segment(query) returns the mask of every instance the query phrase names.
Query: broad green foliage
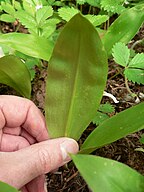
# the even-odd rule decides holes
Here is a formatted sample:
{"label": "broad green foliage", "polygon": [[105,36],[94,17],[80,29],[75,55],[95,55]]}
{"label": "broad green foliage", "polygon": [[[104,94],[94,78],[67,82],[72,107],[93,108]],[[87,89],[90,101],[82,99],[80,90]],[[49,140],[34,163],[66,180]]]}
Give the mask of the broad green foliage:
{"label": "broad green foliage", "polygon": [[139,173],[127,166],[123,164],[116,161],[96,156],[88,155],[72,155],[72,158],[76,166],[85,180],[88,184],[90,188],[93,192],[144,192],[144,176],[140,175]]}
{"label": "broad green foliage", "polygon": [[138,6],[137,6],[127,10],[122,13],[112,24],[108,29],[106,34],[104,35],[103,40],[104,46],[109,56],[111,55],[112,49],[115,43],[119,42],[128,43],[134,36],[138,31],[140,27],[144,21],[144,8],[143,4]]}
{"label": "broad green foliage", "polygon": [[139,53],[135,55],[131,60],[130,57],[130,51],[127,46],[126,46],[122,43],[119,42],[114,46],[112,50],[113,52],[112,54],[114,58],[115,62],[124,67],[125,67],[124,73],[125,75],[128,79],[129,80],[135,83],[135,82],[139,84],[144,84],[144,55],[143,53],[139,54]]}
{"label": "broad green foliage", "polygon": [[144,129],[144,117],[143,119],[144,111],[144,102],[121,112],[105,121],[96,128],[88,137],[83,144],[81,148],[81,153],[86,153],[94,151],[94,150],[103,146],[111,143],[121,138],[122,138],[131,133],[133,133],[141,130]]}
{"label": "broad green foliage", "polygon": [[47,38],[53,34],[56,29],[56,24],[60,22],[61,21],[57,18],[49,18],[53,16],[53,8],[46,3],[46,1],[23,1],[21,6],[21,4],[19,2],[15,1],[15,5],[13,7],[10,3],[6,2],[2,2],[1,4],[2,8],[6,13],[4,13],[0,16],[0,20],[8,22],[13,22],[17,19],[20,23],[26,27],[31,34],[45,37],[46,38]]}
{"label": "broad green foliage", "polygon": [[53,52],[52,57],[49,63],[47,83],[46,98],[46,118],[49,129],[50,136],[55,137],[66,136],[74,138],[78,140],[85,129],[90,122],[93,118],[99,105],[105,86],[107,75],[107,58],[99,37],[96,31],[92,25],[83,17],[79,13],[68,22],[63,30],[60,35],[58,39]]}
{"label": "broad green foliage", "polygon": [[28,34],[16,33],[9,33],[7,34],[1,34],[0,37],[0,44],[3,44],[27,55],[30,56],[46,60],[48,61],[50,59],[53,47],[53,44],[51,40],[50,39],[46,39],[42,37],[32,35]]}
{"label": "broad green foliage", "polygon": [[20,93],[22,95],[25,97],[30,98],[31,94],[31,82],[30,75],[28,70],[22,61],[15,57],[16,56],[8,55],[10,56],[5,56],[1,58],[0,59],[0,83],[2,83],[10,86]]}
{"label": "broad green foliage", "polygon": [[11,186],[1,181],[0,182],[0,191],[3,192],[20,192],[18,190]]}

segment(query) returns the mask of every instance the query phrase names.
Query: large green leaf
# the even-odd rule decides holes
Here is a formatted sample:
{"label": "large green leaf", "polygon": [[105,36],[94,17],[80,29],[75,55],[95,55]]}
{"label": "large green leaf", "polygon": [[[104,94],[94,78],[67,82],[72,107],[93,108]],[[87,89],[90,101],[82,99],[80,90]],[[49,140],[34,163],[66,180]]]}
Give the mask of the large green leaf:
{"label": "large green leaf", "polygon": [[0,182],[0,191],[3,192],[20,192],[18,190],[11,186],[1,181]]}
{"label": "large green leaf", "polygon": [[123,164],[116,161],[96,156],[88,155],[72,155],[72,158],[76,166],[87,183],[92,191],[95,192],[144,192],[144,176],[143,176],[134,170],[127,166]]}
{"label": "large green leaf", "polygon": [[49,63],[47,84],[46,97],[46,103],[45,107],[46,113],[46,118],[49,129],[50,136],[52,137],[69,136],[78,140],[82,133],[93,118],[99,105],[103,92],[106,83],[107,73],[107,61],[106,54],[98,34],[93,26],[89,21],[79,14],[77,14],[67,23],[60,35],[58,39],[52,55],[52,57]]}
{"label": "large green leaf", "polygon": [[0,37],[0,44],[4,44],[18,51],[30,56],[46,60],[48,61],[50,58],[52,53],[53,45],[52,41],[48,39],[42,38],[44,37],[35,36],[30,34],[14,33],[9,33],[7,34],[1,34]]}
{"label": "large green leaf", "polygon": [[97,148],[98,148],[111,143],[131,133],[144,129],[144,102],[121,112],[105,121],[92,132],[88,137],[83,144],[81,148],[81,153],[84,153],[91,152]]}
{"label": "large green leaf", "polygon": [[118,17],[109,28],[106,34],[104,35],[103,40],[105,48],[109,56],[111,53],[111,51],[114,44],[118,42],[128,43],[135,35],[138,31],[144,20],[144,4],[137,6],[127,10]]}
{"label": "large green leaf", "polygon": [[9,56],[5,56],[1,58],[0,59],[0,83],[6,84],[7,85],[13,88],[17,91],[22,95],[25,97],[30,98],[31,94],[31,79],[30,74],[27,68],[23,62],[14,56],[10,55]]}

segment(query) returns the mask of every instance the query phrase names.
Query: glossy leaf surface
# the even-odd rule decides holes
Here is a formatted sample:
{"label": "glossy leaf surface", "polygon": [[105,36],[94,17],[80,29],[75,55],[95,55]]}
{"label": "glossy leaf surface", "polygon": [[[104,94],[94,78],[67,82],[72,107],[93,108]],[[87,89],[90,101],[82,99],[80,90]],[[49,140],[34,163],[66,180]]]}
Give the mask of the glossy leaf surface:
{"label": "glossy leaf surface", "polygon": [[144,176],[143,176],[134,170],[127,166],[123,164],[116,161],[96,156],[88,155],[72,155],[72,158],[76,166],[83,177],[93,192],[144,192]]}
{"label": "glossy leaf surface", "polygon": [[111,51],[114,44],[118,42],[128,43],[135,35],[138,31],[140,27],[144,21],[144,6],[142,5],[138,5],[140,6],[137,6],[125,11],[117,18],[109,28],[106,34],[104,35],[103,40],[105,48],[109,56],[111,53]]}
{"label": "glossy leaf surface", "polygon": [[91,152],[98,148],[111,143],[131,133],[137,132],[138,131],[144,129],[144,102],[121,112],[105,121],[92,132],[85,141],[81,148],[81,153],[86,153]]}
{"label": "glossy leaf surface", "polygon": [[67,23],[60,35],[58,39],[52,55],[52,57],[49,63],[47,83],[46,100],[46,117],[50,135],[51,137],[55,137],[66,136],[74,138],[77,140],[90,122],[93,118],[99,105],[100,101],[102,97],[106,82],[107,74],[107,60],[105,52],[98,34],[93,26],[89,21],[79,14],[77,14]]}
{"label": "glossy leaf surface", "polygon": [[53,42],[52,44],[51,40],[47,39],[41,37],[28,34],[16,33],[11,33],[7,34],[1,34],[0,37],[0,44],[4,44],[18,51],[30,56],[46,60],[48,61],[50,59],[53,47]]}
{"label": "glossy leaf surface", "polygon": [[1,58],[0,59],[0,83],[6,84],[7,85],[13,88],[23,96],[29,98],[30,98],[31,94],[31,78],[28,70],[24,63],[16,57],[11,55],[7,56],[5,56]]}
{"label": "glossy leaf surface", "polygon": [[11,186],[1,181],[0,182],[0,191],[3,192],[20,192],[18,190]]}

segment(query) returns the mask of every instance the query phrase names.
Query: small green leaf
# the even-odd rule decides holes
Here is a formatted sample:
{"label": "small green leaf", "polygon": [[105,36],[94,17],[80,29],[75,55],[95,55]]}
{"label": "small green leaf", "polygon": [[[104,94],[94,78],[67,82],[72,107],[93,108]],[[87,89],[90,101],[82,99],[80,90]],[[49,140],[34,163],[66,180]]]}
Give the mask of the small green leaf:
{"label": "small green leaf", "polygon": [[114,58],[114,61],[118,64],[124,67],[126,67],[128,64],[129,59],[130,55],[130,51],[127,46],[124,45],[126,44],[119,42],[115,44],[112,50],[112,54]]}
{"label": "small green leaf", "polygon": [[53,15],[53,8],[50,6],[43,6],[43,7],[37,10],[36,14],[36,18],[38,25],[44,24],[43,23],[45,20]]}
{"label": "small green leaf", "polygon": [[48,27],[52,25],[53,27],[53,25],[57,26],[55,25],[61,22],[61,20],[56,18],[55,18],[51,18],[47,20],[43,22],[44,23],[40,26],[43,28]]}
{"label": "small green leaf", "polygon": [[101,0],[86,0],[86,2],[92,6],[94,6],[100,8],[100,4]]}
{"label": "small green leaf", "polygon": [[89,21],[79,14],[77,14],[67,23],[59,36],[54,49],[51,59],[49,63],[48,71],[48,75],[46,87],[46,103],[45,107],[47,124],[49,125],[49,132],[51,137],[55,137],[66,136],[74,138],[78,140],[83,132],[91,121],[94,116],[99,104],[102,97],[106,82],[107,76],[107,58],[100,39],[97,32],[94,27]]}
{"label": "small green leaf", "polygon": [[22,10],[22,6],[20,2],[15,1],[14,4],[15,9],[18,10]]}
{"label": "small green leaf", "polygon": [[108,159],[101,157],[89,155],[83,155],[77,154],[79,155],[71,155],[72,159],[74,162],[80,173],[83,177],[92,191],[95,192],[144,192],[144,176],[143,176],[128,166],[113,160]]}
{"label": "small green leaf", "polygon": [[46,38],[50,37],[56,30],[56,23],[57,25],[60,21],[60,19],[54,18],[50,19],[49,19],[44,22],[43,23],[41,26],[42,31],[41,32],[41,36],[42,36]]}
{"label": "small green leaf", "polygon": [[30,98],[31,94],[31,81],[29,72],[24,63],[20,60],[14,56],[10,55],[9,56],[5,56],[1,58],[0,59],[0,83],[6,84],[7,85],[13,88],[17,91],[22,95],[25,97]]}
{"label": "small green leaf", "polygon": [[79,12],[78,10],[72,7],[71,8],[69,7],[63,7],[59,9],[58,8],[58,13],[60,17],[64,20],[68,22],[71,18]]}
{"label": "small green leaf", "polygon": [[100,2],[102,9],[103,7],[105,11],[106,10],[108,12],[116,13],[120,14],[121,12],[125,10],[125,9],[126,8],[121,5],[122,4],[121,1],[111,0],[101,0],[101,4]]}
{"label": "small green leaf", "polygon": [[47,60],[47,62],[50,58],[52,53],[53,45],[52,41],[48,39],[45,39],[45,38],[32,35],[28,34],[16,33],[9,33],[7,34],[1,34],[0,37],[0,44],[3,44],[27,55],[41,59]]}
{"label": "small green leaf", "polygon": [[13,23],[15,20],[16,19],[12,16],[8,14],[2,14],[0,17],[0,19],[1,21]]}
{"label": "small green leaf", "polygon": [[144,53],[142,53],[138,54],[140,53],[136,54],[134,58],[130,61],[129,66],[129,67],[136,68],[144,69]]}
{"label": "small green leaf", "polygon": [[9,15],[14,15],[15,14],[15,10],[13,6],[10,4],[5,2],[1,2],[1,6],[2,8],[5,12],[11,14]]}
{"label": "small green leaf", "polygon": [[87,0],[76,0],[76,1],[79,5],[83,5],[86,1]]}
{"label": "small green leaf", "polygon": [[90,152],[96,149],[97,148],[104,146],[113,142],[117,140],[126,136],[127,135],[138,131],[144,129],[144,117],[143,119],[144,111],[144,102],[121,112],[105,121],[92,132],[88,137],[83,144],[81,148],[81,153]]}
{"label": "small green leaf", "polygon": [[33,1],[26,0],[28,1],[23,1],[23,7],[26,13],[27,13],[33,17],[35,16],[36,10],[36,6]]}
{"label": "small green leaf", "polygon": [[140,141],[143,145],[144,143],[144,133],[143,135],[141,135]]}
{"label": "small green leaf", "polygon": [[102,113],[98,111],[97,111],[95,116],[93,120],[92,119],[92,123],[97,125],[98,126],[99,125],[104,121],[110,117],[106,114]]}
{"label": "small green leaf", "polygon": [[17,11],[15,15],[15,16],[21,23],[23,25],[27,28],[30,29],[28,28],[33,29],[37,27],[37,25],[35,19],[35,18],[25,11],[23,10],[19,10],[21,11]]}
{"label": "small green leaf", "polygon": [[92,15],[88,14],[84,16],[95,26],[95,27],[100,25],[105,22],[109,19],[109,16],[107,15]]}
{"label": "small green leaf", "polygon": [[47,1],[49,5],[53,5],[55,2],[55,0],[47,0]]}
{"label": "small green leaf", "polygon": [[8,184],[1,181],[0,182],[0,191],[3,192],[21,192],[19,191],[15,188],[9,185]]}
{"label": "small green leaf", "polygon": [[41,35],[46,38],[48,38],[54,33],[56,29],[56,25],[51,25],[51,26],[43,28],[42,33]]}
{"label": "small green leaf", "polygon": [[104,103],[106,104],[102,104],[100,105],[98,110],[104,113],[113,113],[115,111],[114,107],[110,104],[108,103]]}
{"label": "small green leaf", "polygon": [[144,69],[129,68],[127,68],[127,70],[126,68],[124,72],[125,76],[129,79],[127,80],[134,82],[132,83],[144,84]]}

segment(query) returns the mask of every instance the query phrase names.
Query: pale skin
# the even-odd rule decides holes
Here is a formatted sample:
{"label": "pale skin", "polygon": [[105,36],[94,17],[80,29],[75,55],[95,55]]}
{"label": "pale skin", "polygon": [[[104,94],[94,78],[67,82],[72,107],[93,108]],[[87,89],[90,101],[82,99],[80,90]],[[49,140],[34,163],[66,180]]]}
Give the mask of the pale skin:
{"label": "pale skin", "polygon": [[45,183],[45,178],[44,174],[54,170],[59,167],[63,165],[70,160],[68,153],[74,153],[74,154],[78,152],[78,144],[73,139],[67,138],[49,139],[49,135],[46,127],[45,120],[39,109],[30,100],[19,97],[13,96],[9,96],[1,95],[0,98],[0,180],[5,182],[19,189],[23,192],[46,192]]}

